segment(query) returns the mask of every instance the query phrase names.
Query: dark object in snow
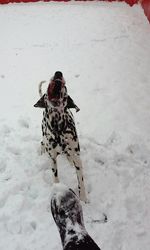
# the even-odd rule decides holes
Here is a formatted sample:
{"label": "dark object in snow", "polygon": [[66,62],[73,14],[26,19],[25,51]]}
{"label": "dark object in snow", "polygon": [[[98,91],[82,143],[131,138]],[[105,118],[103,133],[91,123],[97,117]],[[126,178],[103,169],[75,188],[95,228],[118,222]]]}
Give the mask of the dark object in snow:
{"label": "dark object in snow", "polygon": [[[54,220],[58,228],[60,235],[63,247],[63,250],[101,250],[98,246],[91,237],[90,237],[85,228],[83,220],[83,214],[81,205],[79,200],[75,193],[70,189],[66,188],[66,190],[61,191],[56,188],[53,193],[52,195],[51,202],[51,209]],[[57,184],[55,185],[59,185],[61,184]]]}
{"label": "dark object in snow", "polygon": [[107,223],[108,221],[107,215],[104,213],[103,214],[103,218],[101,219],[92,219],[91,222],[94,223]]}

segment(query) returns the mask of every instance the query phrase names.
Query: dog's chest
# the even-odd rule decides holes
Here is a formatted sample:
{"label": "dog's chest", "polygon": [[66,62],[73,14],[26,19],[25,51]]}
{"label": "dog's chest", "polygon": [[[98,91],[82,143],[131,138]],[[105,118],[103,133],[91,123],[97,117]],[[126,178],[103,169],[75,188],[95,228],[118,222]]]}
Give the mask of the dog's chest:
{"label": "dog's chest", "polygon": [[51,147],[47,147],[55,150],[60,153],[66,153],[74,148],[78,147],[78,140],[75,127],[74,121],[71,115],[67,112],[62,113],[52,112],[50,113],[45,110],[43,114],[42,129],[46,142],[47,145],[51,145]]}

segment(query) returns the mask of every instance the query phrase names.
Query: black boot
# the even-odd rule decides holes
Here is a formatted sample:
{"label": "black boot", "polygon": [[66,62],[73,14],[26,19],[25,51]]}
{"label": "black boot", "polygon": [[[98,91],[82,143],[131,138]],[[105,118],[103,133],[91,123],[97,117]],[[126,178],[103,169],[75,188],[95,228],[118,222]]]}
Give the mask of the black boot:
{"label": "black boot", "polygon": [[100,250],[100,248],[98,246],[88,234],[84,235],[81,239],[78,239],[78,241],[73,240],[75,239],[70,240],[70,242],[67,242],[69,243],[65,246],[64,250]]}
{"label": "black boot", "polygon": [[64,250],[100,250],[100,249],[88,234],[85,228],[83,220],[83,216],[82,209],[79,198],[76,195],[72,190],[61,184],[55,184],[52,194],[51,203],[51,209],[53,217],[58,228],[60,234],[63,247]]}

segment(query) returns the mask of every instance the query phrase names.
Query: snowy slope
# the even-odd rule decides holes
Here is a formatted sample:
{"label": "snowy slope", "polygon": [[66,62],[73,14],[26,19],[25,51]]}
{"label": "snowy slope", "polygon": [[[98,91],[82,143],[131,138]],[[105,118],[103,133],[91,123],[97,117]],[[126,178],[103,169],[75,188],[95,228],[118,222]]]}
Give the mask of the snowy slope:
{"label": "snowy slope", "polygon": [[[60,237],[51,215],[49,205],[49,200],[52,184],[52,178],[49,160],[46,155],[40,156],[41,125],[42,111],[32,107],[38,98],[38,83],[42,80],[48,81],[56,70],[62,70],[66,80],[69,93],[81,109],[79,113],[74,113],[79,136],[87,190],[90,203],[83,206],[84,217],[87,230],[103,250],[149,250],[150,242],[150,149],[150,45],[150,26],[140,6],[131,7],[122,3],[72,3],[52,3],[12,4],[0,6],[0,99],[0,246],[0,250],[54,250],[61,249]],[[64,158],[59,158],[59,175],[62,182],[76,190],[77,184],[75,172]],[[108,217],[108,222],[104,224],[100,222],[104,211]]]}

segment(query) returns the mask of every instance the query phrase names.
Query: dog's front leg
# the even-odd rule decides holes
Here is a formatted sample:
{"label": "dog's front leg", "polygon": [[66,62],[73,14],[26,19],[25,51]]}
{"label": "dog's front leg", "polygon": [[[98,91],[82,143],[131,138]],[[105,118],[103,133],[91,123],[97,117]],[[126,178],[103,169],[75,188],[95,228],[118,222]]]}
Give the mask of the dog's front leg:
{"label": "dog's front leg", "polygon": [[78,182],[78,187],[80,200],[85,201],[83,202],[87,202],[88,201],[86,195],[84,181],[83,173],[82,164],[81,160],[79,155],[75,154],[73,158],[74,166],[75,164],[76,171]]}
{"label": "dog's front leg", "polygon": [[59,181],[58,174],[57,163],[56,158],[52,157],[54,158],[51,158],[52,162],[52,167],[53,177],[54,183],[58,183]]}

